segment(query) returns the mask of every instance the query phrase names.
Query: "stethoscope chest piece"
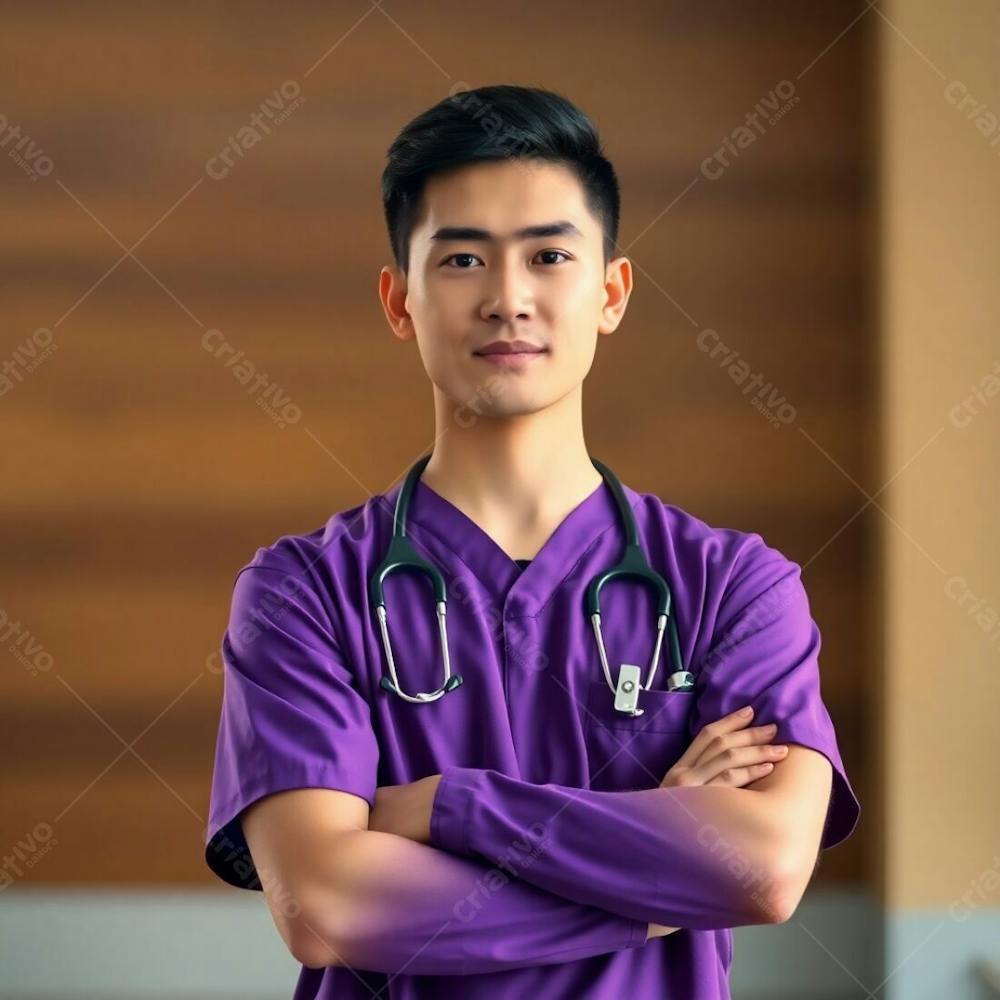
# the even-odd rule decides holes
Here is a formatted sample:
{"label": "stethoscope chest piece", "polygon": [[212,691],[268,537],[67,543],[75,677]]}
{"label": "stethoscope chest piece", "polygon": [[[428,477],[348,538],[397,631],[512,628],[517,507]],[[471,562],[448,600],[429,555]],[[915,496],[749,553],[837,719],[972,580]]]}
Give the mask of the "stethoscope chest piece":
{"label": "stethoscope chest piece", "polygon": [[615,710],[634,716],[642,715],[644,710],[637,708],[639,693],[642,688],[640,667],[632,664],[623,663],[620,668],[614,703]]}
{"label": "stethoscope chest piece", "polygon": [[694,676],[690,671],[682,670],[670,674],[667,679],[667,691],[692,691],[694,688]]}
{"label": "stethoscope chest piece", "polygon": [[[641,668],[636,665],[623,663],[620,668],[614,702],[614,710],[633,716],[641,716],[645,711],[638,707],[639,694],[643,689],[641,681]],[[692,691],[694,687],[694,675],[688,671],[681,670],[670,674],[667,679],[667,691],[671,692],[678,691],[683,692]]]}
{"label": "stethoscope chest piece", "polygon": [[[641,681],[641,668],[636,665],[623,663],[620,668],[614,702],[615,710],[634,717],[641,716],[645,711],[638,707],[639,694],[643,689]],[[688,671],[681,670],[670,674],[667,679],[667,691],[687,692],[694,690],[694,675]]]}

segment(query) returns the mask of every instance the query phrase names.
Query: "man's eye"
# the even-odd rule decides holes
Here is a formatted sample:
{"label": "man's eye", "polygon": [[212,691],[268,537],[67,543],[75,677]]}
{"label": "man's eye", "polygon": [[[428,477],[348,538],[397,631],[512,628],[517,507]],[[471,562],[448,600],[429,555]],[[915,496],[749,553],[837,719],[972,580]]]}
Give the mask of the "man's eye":
{"label": "man's eye", "polygon": [[[450,256],[443,263],[447,265],[449,262],[459,259],[475,261],[479,259],[470,253],[458,253]],[[462,265],[455,268],[457,269],[470,269],[469,267]]]}
{"label": "man's eye", "polygon": [[[550,249],[539,252],[539,256],[544,255],[542,254],[549,255],[554,254],[566,258],[568,261],[569,257],[566,253],[558,250]],[[548,261],[545,263],[558,263],[555,261]]]}

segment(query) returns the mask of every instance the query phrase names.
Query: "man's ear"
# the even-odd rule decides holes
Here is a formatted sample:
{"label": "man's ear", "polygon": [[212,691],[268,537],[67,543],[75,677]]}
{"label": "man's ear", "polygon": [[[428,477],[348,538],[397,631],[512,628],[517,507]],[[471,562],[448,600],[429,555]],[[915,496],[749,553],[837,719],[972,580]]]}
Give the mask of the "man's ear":
{"label": "man's ear", "polygon": [[610,261],[606,266],[605,289],[605,302],[601,311],[601,319],[598,325],[598,332],[602,334],[612,334],[623,318],[633,286],[632,264],[627,257],[621,256]]}
{"label": "man's ear", "polygon": [[412,319],[406,308],[406,301],[408,286],[407,278],[400,268],[393,266],[383,266],[380,273],[379,288],[379,297],[388,322],[395,336],[399,339],[405,341],[413,339],[415,335]]}

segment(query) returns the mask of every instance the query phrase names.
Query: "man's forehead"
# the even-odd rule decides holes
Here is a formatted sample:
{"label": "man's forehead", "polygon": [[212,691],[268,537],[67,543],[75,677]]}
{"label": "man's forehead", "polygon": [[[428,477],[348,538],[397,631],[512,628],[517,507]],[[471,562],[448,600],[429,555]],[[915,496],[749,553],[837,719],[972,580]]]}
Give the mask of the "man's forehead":
{"label": "man's forehead", "polygon": [[581,185],[571,172],[557,164],[528,164],[513,162],[477,164],[430,178],[424,190],[422,210],[413,233],[430,242],[448,239],[484,239],[517,240],[549,235],[581,239],[597,226],[586,209]]}

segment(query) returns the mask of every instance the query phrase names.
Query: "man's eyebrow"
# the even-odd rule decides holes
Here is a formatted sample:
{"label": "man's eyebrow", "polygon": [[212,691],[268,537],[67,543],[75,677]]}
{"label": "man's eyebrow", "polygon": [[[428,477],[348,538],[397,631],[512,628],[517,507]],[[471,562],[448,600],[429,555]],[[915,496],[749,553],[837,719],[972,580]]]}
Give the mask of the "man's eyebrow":
{"label": "man's eyebrow", "polygon": [[[566,236],[582,238],[583,234],[572,222],[565,220],[529,226],[516,230],[511,235],[511,239],[524,240],[547,237]],[[458,226],[446,226],[438,229],[429,237],[433,241],[444,241],[453,240],[486,242],[498,240],[497,236],[489,231],[478,227]]]}

